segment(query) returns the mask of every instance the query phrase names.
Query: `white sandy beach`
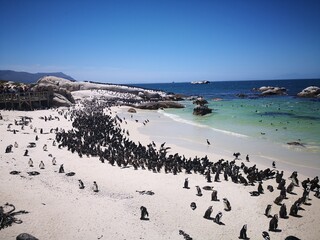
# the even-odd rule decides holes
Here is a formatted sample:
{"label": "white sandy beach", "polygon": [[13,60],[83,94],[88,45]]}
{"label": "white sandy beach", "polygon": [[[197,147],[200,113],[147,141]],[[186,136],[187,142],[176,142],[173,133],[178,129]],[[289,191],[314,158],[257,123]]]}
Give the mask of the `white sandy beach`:
{"label": "white sandy beach", "polygon": [[[58,111],[49,109],[29,112],[13,111],[0,111],[3,118],[0,122],[0,183],[0,202],[2,206],[7,202],[14,204],[17,210],[25,210],[30,213],[16,216],[24,222],[0,230],[0,239],[14,239],[20,233],[27,232],[40,239],[184,239],[178,230],[182,230],[194,239],[238,239],[240,230],[244,224],[248,225],[247,235],[251,239],[263,239],[261,233],[268,230],[270,219],[264,215],[266,205],[272,204],[271,215],[278,214],[280,207],[272,202],[280,194],[274,179],[268,180],[263,183],[265,194],[252,198],[248,192],[257,190],[257,186],[246,186],[228,181],[207,183],[203,175],[179,173],[178,175],[151,172],[147,170],[135,170],[131,167],[123,168],[100,162],[97,157],[80,157],[76,154],[52,145],[55,134],[50,132],[51,128],[71,129],[71,121],[58,114]],[[157,132],[160,125],[174,126],[174,121],[156,112],[139,111],[135,114],[128,113],[126,107],[114,107],[113,113],[125,118],[127,123],[123,123],[122,127],[129,130],[130,134],[129,138],[145,145],[154,140],[158,147],[165,141],[167,146],[171,147],[170,153],[178,153],[187,157],[202,157],[207,155],[212,162],[223,158],[231,161],[233,151],[241,151],[243,142],[239,138],[233,142],[228,142],[232,137],[225,138],[220,135],[212,141],[212,145],[207,146],[204,139],[203,144],[184,144],[171,137],[165,138],[146,133]],[[302,205],[303,209],[299,211],[301,218],[291,216],[287,219],[279,219],[279,228],[282,232],[269,232],[271,239],[285,239],[290,234],[304,240],[317,240],[320,235],[319,225],[320,202],[311,191],[309,205]],[[265,153],[259,155],[252,151],[241,152],[243,159],[249,153],[251,162],[245,164],[249,166],[256,164],[260,168],[271,167],[272,160],[266,158],[271,150],[266,147]],[[211,191],[202,190],[203,197],[196,196],[196,185],[201,186],[213,186],[218,192],[219,202],[211,202]],[[202,217],[209,206],[213,206],[212,218],[220,211],[223,213],[222,221],[225,225],[219,225]],[[289,195],[285,201],[288,213],[291,206],[302,195],[303,189],[301,186],[294,189],[295,195]],[[311,180],[319,170],[300,166],[298,178],[302,181],[309,176]],[[23,130],[13,122],[21,116],[32,117],[33,130],[28,126]],[[277,159],[277,168],[285,171],[285,178],[289,184],[288,178],[295,165],[286,164],[284,159]],[[149,221],[140,221],[140,206],[145,206],[149,213]],[[224,210],[222,201],[224,197],[228,198],[233,209],[228,212]],[[58,172],[60,164],[64,164],[65,172],[76,172],[75,176],[70,177]],[[12,153],[5,153],[5,147],[18,142],[18,148],[13,147]],[[93,181],[97,182],[100,191],[96,194],[91,189]],[[57,116],[60,120],[45,121],[39,117]],[[155,195],[141,195],[138,191],[152,190]],[[190,189],[183,189],[183,182],[188,176]],[[81,190],[78,186],[78,178],[84,182],[86,188]],[[28,171],[37,171],[41,174],[37,176],[28,176]],[[37,148],[27,148],[28,142],[36,142]],[[35,162],[33,169],[28,166],[29,157]],[[195,202],[198,207],[194,210],[190,209],[190,202]],[[272,192],[267,191],[267,185],[272,185],[276,190]],[[42,159],[46,168],[41,170],[38,166]],[[20,130],[15,134],[6,127],[12,122],[11,130]],[[14,170],[22,172],[18,175],[8,174]],[[51,163],[53,156],[58,161],[56,166]],[[23,156],[26,149],[29,149],[29,156]],[[145,125],[141,124],[146,119],[151,121]],[[45,143],[48,147],[47,151],[42,150]],[[42,127],[45,134],[38,133]],[[255,149],[254,145],[245,149]],[[240,149],[233,149],[237,144]],[[40,140],[35,141],[36,134]],[[185,136],[181,132],[175,134]],[[38,131],[34,132],[36,126]]]}

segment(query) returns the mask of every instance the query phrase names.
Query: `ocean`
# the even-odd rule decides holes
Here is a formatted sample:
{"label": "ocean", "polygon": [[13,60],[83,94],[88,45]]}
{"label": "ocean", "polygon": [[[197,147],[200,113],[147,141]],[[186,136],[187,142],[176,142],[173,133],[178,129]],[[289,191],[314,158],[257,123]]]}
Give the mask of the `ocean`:
{"label": "ocean", "polygon": [[[190,96],[203,96],[208,102],[208,106],[213,109],[213,113],[205,116],[196,116],[192,114],[195,105],[190,101],[181,101],[186,107],[182,109],[167,109],[161,113],[177,121],[198,126],[207,127],[231,135],[252,137],[264,141],[285,145],[289,142],[299,142],[305,146],[298,150],[316,154],[320,154],[320,99],[300,98],[296,97],[297,93],[309,86],[320,86],[320,79],[301,79],[299,80],[272,80],[250,81],[236,81],[214,82],[207,84],[197,85],[189,83],[168,83],[146,84],[133,84],[135,86]],[[258,93],[252,90],[263,86],[270,86],[285,87],[287,90],[287,95],[283,96],[261,97],[256,96]],[[246,94],[247,98],[239,98],[236,94]]]}

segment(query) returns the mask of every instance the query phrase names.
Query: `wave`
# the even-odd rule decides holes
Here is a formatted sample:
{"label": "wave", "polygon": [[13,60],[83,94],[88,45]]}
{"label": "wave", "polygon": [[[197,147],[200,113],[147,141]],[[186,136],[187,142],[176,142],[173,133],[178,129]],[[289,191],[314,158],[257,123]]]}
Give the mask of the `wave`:
{"label": "wave", "polygon": [[213,131],[223,133],[229,135],[244,138],[250,137],[249,136],[242,134],[225,130],[223,130],[215,128],[202,124],[194,122],[190,120],[184,119],[181,117],[175,114],[170,113],[166,113],[166,112],[162,110],[158,110],[159,113],[177,122],[183,123],[185,124],[192,125],[198,127],[211,129]]}

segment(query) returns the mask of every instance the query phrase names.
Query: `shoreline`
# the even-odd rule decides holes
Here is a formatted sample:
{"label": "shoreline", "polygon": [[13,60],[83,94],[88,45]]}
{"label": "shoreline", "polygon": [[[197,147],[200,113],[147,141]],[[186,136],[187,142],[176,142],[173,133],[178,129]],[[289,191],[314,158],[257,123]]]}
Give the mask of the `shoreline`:
{"label": "shoreline", "polygon": [[[50,109],[30,112],[2,111],[5,120],[0,122],[0,129],[3,134],[0,143],[0,174],[2,182],[0,190],[0,206],[7,202],[14,204],[18,210],[25,210],[30,213],[16,216],[24,222],[0,230],[0,239],[14,239],[19,233],[27,232],[40,239],[167,239],[182,240],[183,236],[179,234],[180,229],[195,239],[233,239],[238,238],[240,230],[244,224],[248,224],[248,237],[260,240],[262,231],[267,231],[270,219],[263,215],[267,204],[273,204],[272,214],[278,213],[280,207],[272,203],[279,193],[278,189],[270,193],[267,189],[267,185],[277,186],[274,179],[264,181],[265,194],[255,197],[250,196],[249,192],[257,190],[257,186],[246,186],[227,181],[207,183],[204,175],[180,173],[176,175],[162,171],[158,173],[140,169],[136,171],[131,167],[121,168],[99,161],[98,157],[86,156],[80,157],[64,148],[51,145],[56,134],[49,132],[53,128],[71,129],[70,117],[65,109],[66,118],[58,113],[63,109],[54,110]],[[233,151],[223,149],[219,152],[214,140],[209,148],[201,142],[196,149],[190,148],[182,142],[183,146],[175,145],[169,136],[165,139],[146,134],[143,130],[166,133],[163,129],[159,129],[159,121],[164,121],[164,125],[172,121],[154,112],[139,110],[131,116],[126,107],[112,107],[112,117],[125,115],[127,124],[122,123],[122,127],[130,132],[129,138],[134,141],[139,141],[144,145],[154,141],[157,147],[166,140],[166,146],[170,147],[169,154],[177,153],[192,157],[196,156],[201,157],[207,152],[209,160],[216,161],[221,158],[231,159]],[[320,233],[315,227],[320,224],[320,202],[311,192],[310,199],[311,206],[302,206],[305,210],[301,211],[302,219],[290,216],[288,220],[279,219],[280,232],[269,232],[271,239],[283,239],[290,234],[302,239],[315,239]],[[202,217],[209,205],[213,206],[212,218],[220,211],[223,213],[222,223],[226,224],[221,226]],[[15,126],[14,121],[20,116],[29,116],[33,118],[32,125],[38,128],[37,134],[28,126],[22,130],[20,126]],[[203,197],[196,196],[196,186],[211,186],[218,191],[219,202],[210,201],[211,191],[202,190]],[[285,201],[288,209],[302,193],[302,186],[293,189],[297,195],[289,195]],[[150,215],[150,221],[140,221],[140,206],[146,206]],[[40,136],[36,148],[30,148],[28,157],[22,156],[29,142],[34,142],[36,135]],[[4,153],[5,146],[16,141],[20,145],[10,153]],[[230,212],[223,210],[222,198],[228,198],[233,208]],[[64,164],[65,172],[76,172],[72,178],[58,172],[60,164]],[[46,121],[39,118],[48,115],[57,116],[59,120]],[[254,156],[250,156],[251,162],[244,164],[252,165],[257,163],[259,169],[264,165],[257,162]],[[100,192],[94,193],[91,189],[93,181],[97,181]],[[186,177],[190,180],[190,189],[183,189],[183,183]],[[9,123],[13,123],[10,128],[20,130],[15,134],[6,130]],[[155,192],[153,196],[138,194],[142,190]],[[37,176],[27,176],[30,169],[41,173]],[[82,180],[86,187],[81,191],[78,186],[78,179]],[[39,170],[38,165],[41,159],[45,164],[45,169]],[[190,202],[196,202],[197,207],[196,211],[190,208]],[[30,168],[27,163],[29,158],[33,159],[34,167]],[[56,157],[57,165],[51,165],[52,157]],[[21,171],[19,175],[8,174],[14,170]],[[45,143],[49,147],[46,152],[42,148]],[[287,171],[284,176],[286,180],[291,173]],[[146,119],[150,120],[146,125],[142,124]],[[43,128],[43,134],[38,133],[40,128]],[[299,179],[303,180],[304,176],[299,174]],[[280,162],[276,167],[280,170]],[[194,145],[194,141],[188,144]]]}

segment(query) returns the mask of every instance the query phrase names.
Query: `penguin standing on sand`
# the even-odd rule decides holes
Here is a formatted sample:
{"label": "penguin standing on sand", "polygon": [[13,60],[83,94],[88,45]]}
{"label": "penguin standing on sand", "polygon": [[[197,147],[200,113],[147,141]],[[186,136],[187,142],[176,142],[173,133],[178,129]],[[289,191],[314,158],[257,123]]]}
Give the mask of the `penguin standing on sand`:
{"label": "penguin standing on sand", "polygon": [[243,226],[241,230],[240,229],[240,234],[239,239],[248,239],[247,234],[247,224],[246,224],[244,225]]}
{"label": "penguin standing on sand", "polygon": [[270,236],[269,236],[268,232],[264,231],[263,233],[262,231],[262,235],[264,240],[270,240]]}
{"label": "penguin standing on sand", "polygon": [[266,209],[265,210],[265,214],[268,218],[271,217],[271,213],[270,215],[272,205],[270,204],[268,204]]}
{"label": "penguin standing on sand", "polygon": [[63,164],[61,164],[59,169],[59,173],[64,173],[65,171],[64,172],[64,168]]}
{"label": "penguin standing on sand", "polygon": [[265,193],[264,192],[264,190],[261,182],[259,182],[258,188],[258,192],[261,194]]}
{"label": "penguin standing on sand", "polygon": [[44,144],[43,149],[43,151],[47,151],[47,144]]}
{"label": "penguin standing on sand", "polygon": [[202,196],[201,188],[198,186],[196,186],[197,190],[197,196]]}
{"label": "penguin standing on sand", "polygon": [[212,206],[209,206],[205,213],[203,217],[206,219],[210,219],[211,217],[212,210]]}
{"label": "penguin standing on sand", "polygon": [[44,169],[45,167],[44,163],[43,162],[42,160],[39,165],[39,166],[40,169]]}
{"label": "penguin standing on sand", "polygon": [[149,215],[146,207],[142,206],[140,207],[141,215],[140,220],[148,220],[146,217],[150,216]]}
{"label": "penguin standing on sand", "polygon": [[56,165],[56,159],[57,158],[53,157],[52,162],[53,165]]}
{"label": "penguin standing on sand", "polygon": [[184,185],[183,189],[184,188],[189,189],[188,182],[188,178],[185,178]]}
{"label": "penguin standing on sand", "polygon": [[15,149],[16,148],[18,148],[18,143],[16,141],[14,144]]}
{"label": "penguin standing on sand", "polygon": [[92,188],[94,192],[99,192],[97,183],[96,182],[95,180],[93,183],[93,187]]}
{"label": "penguin standing on sand", "polygon": [[79,183],[79,187],[80,189],[84,189],[85,187],[83,182],[81,182],[83,181],[79,179],[78,181]]}
{"label": "penguin standing on sand", "polygon": [[33,167],[33,162],[31,158],[30,158],[28,162],[29,167]]}
{"label": "penguin standing on sand", "polygon": [[24,155],[24,156],[28,156],[28,150],[26,148]]}
{"label": "penguin standing on sand", "polygon": [[272,218],[269,223],[269,231],[276,231],[278,227],[278,216],[276,213]]}
{"label": "penguin standing on sand", "polygon": [[280,208],[279,214],[280,218],[287,218],[287,211],[285,203],[283,203]]}
{"label": "penguin standing on sand", "polygon": [[231,209],[231,205],[227,198],[223,198],[224,208],[225,211],[230,211]]}
{"label": "penguin standing on sand", "polygon": [[218,212],[218,213],[214,219],[214,222],[218,224],[221,224],[222,212]]}
{"label": "penguin standing on sand", "polygon": [[211,201],[219,201],[217,198],[217,191],[215,190],[213,190],[211,196]]}

